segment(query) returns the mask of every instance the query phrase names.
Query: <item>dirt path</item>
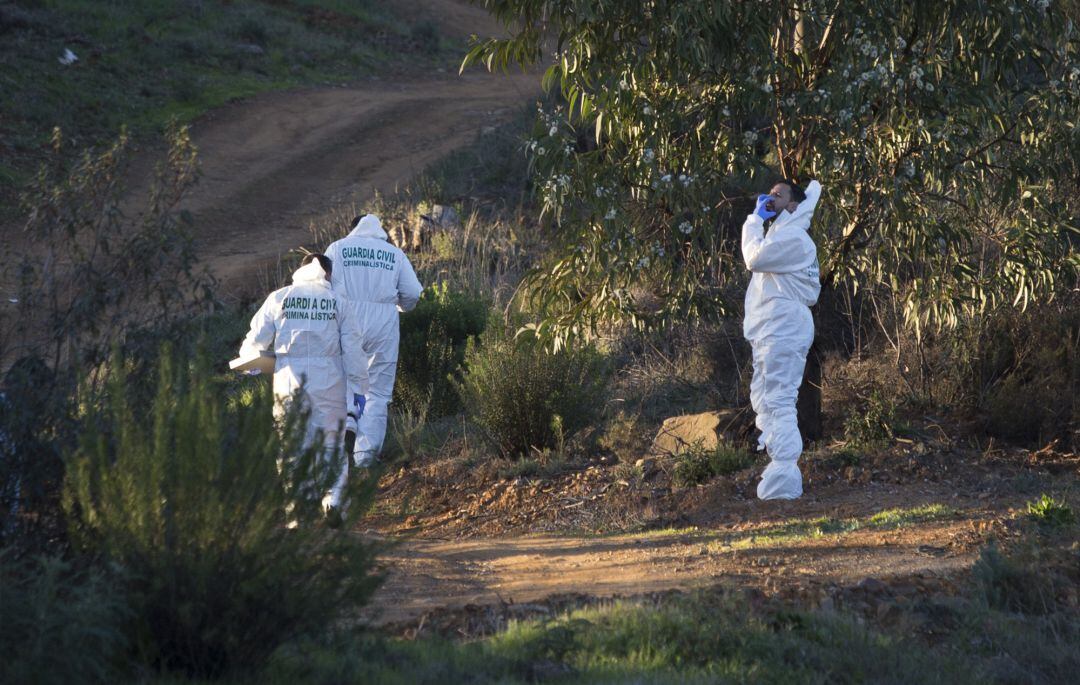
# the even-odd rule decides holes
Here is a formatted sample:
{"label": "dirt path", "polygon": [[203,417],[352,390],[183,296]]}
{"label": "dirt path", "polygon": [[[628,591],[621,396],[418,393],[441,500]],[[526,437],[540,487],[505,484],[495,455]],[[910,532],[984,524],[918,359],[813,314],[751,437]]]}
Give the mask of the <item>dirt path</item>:
{"label": "dirt path", "polygon": [[[222,108],[201,119],[193,128],[193,142],[199,147],[202,178],[183,206],[194,214],[196,248],[203,264],[223,282],[218,296],[249,294],[260,286],[258,275],[282,254],[311,242],[310,221],[336,207],[364,204],[377,193],[390,193],[446,154],[470,142],[486,128],[508,120],[541,91],[536,74],[491,75],[474,71],[459,77],[450,65],[444,70],[425,76],[390,76],[344,87],[267,94]],[[445,37],[462,39],[472,34],[499,35],[503,29],[482,9],[463,0],[402,0],[397,10],[404,19],[431,22]]]}
{"label": "dirt path", "polygon": [[196,247],[203,264],[224,281],[224,296],[257,286],[259,268],[299,245],[311,244],[310,220],[334,207],[365,202],[377,192],[390,193],[433,162],[472,140],[486,127],[496,125],[517,113],[540,90],[534,74],[506,76],[471,73],[465,75],[395,84],[376,82],[342,88],[268,94],[221,109],[195,125],[192,137],[200,152],[202,179],[182,206],[194,214]]}
{"label": "dirt path", "polygon": [[[920,575],[945,577],[970,567],[989,534],[999,531],[1013,501],[966,500],[891,524],[874,519],[874,515],[905,503],[917,507],[951,499],[947,488],[893,488],[884,502],[861,496],[781,504],[739,503],[732,506],[733,521],[688,529],[606,537],[536,536],[465,539],[406,539],[381,557],[390,572],[368,615],[377,624],[412,622],[437,609],[533,602],[555,595],[586,594],[595,597],[629,596],[719,584],[778,590],[794,585],[855,584],[869,577],[882,580]],[[823,517],[832,522],[846,522],[852,529],[842,530],[814,524]]]}

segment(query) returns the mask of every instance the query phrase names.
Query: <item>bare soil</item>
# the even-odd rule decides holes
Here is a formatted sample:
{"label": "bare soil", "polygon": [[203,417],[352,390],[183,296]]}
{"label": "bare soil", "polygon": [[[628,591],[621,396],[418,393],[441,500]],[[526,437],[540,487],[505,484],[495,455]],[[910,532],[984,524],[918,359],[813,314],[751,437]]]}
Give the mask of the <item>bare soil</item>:
{"label": "bare soil", "polygon": [[[893,447],[850,467],[815,459],[805,463],[806,495],[792,502],[758,502],[752,494],[760,466],[692,488],[675,488],[662,470],[642,483],[619,480],[611,464],[582,464],[578,471],[551,478],[494,479],[480,469],[447,470],[446,461],[411,466],[384,477],[380,511],[366,519],[367,534],[382,537],[392,544],[382,558],[389,576],[365,618],[404,635],[445,622],[463,634],[477,629],[462,627],[478,621],[484,632],[514,618],[548,614],[569,600],[574,606],[608,598],[650,596],[669,591],[719,586],[796,599],[817,607],[849,594],[954,592],[986,544],[1022,535],[1023,504],[1040,488],[1060,489],[1080,476],[1080,460],[1074,455],[1016,450],[988,454],[923,445]],[[895,525],[863,526],[850,531],[777,534],[796,522],[865,520],[887,509],[907,510],[937,504],[947,513]]]}

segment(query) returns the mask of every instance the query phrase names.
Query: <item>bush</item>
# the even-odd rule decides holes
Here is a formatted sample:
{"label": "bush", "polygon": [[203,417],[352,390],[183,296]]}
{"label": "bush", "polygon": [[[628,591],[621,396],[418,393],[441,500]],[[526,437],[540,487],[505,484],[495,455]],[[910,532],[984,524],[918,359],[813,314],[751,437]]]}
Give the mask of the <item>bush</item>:
{"label": "bush", "polygon": [[990,607],[999,610],[1035,614],[1043,614],[1048,612],[1054,604],[1054,591],[1051,579],[1039,573],[1037,567],[1019,562],[1002,554],[996,547],[991,546],[984,549],[972,569],[976,587],[983,600]]}
{"label": "bush", "polygon": [[112,682],[110,676],[114,658],[122,652],[125,643],[122,624],[127,612],[125,604],[101,572],[77,572],[66,562],[56,557],[42,557],[33,561],[11,559],[10,549],[0,552],[0,672],[0,683],[69,683]]}
{"label": "bush", "polygon": [[753,454],[744,448],[721,442],[712,450],[707,449],[699,442],[686,451],[676,456],[672,480],[675,485],[687,487],[704,483],[719,475],[730,475],[753,465],[755,458]]}
{"label": "bush", "polygon": [[1073,512],[1066,502],[1058,500],[1044,493],[1040,498],[1027,504],[1027,512],[1030,517],[1041,525],[1049,527],[1058,527],[1068,525],[1074,521],[1075,517]]}
{"label": "bush", "polygon": [[16,361],[6,373],[0,394],[0,546],[8,548],[11,555],[22,556],[60,550],[67,541],[59,505],[64,468],[60,446],[73,438],[73,427],[63,381],[38,356],[27,356]]}
{"label": "bush", "polygon": [[[90,408],[78,450],[70,457],[63,502],[73,522],[73,537],[88,551],[124,571],[128,596],[134,616],[128,631],[139,658],[158,667],[205,677],[257,665],[286,640],[302,633],[325,630],[337,616],[355,609],[371,595],[379,580],[371,575],[373,547],[320,524],[320,498],[337,474],[326,463],[318,448],[302,448],[307,419],[295,411],[278,424],[271,416],[273,397],[267,384],[256,378],[230,399],[222,382],[214,380],[204,356],[192,363],[174,362],[172,354],[161,354],[155,399],[146,406],[130,402],[138,387],[154,376],[128,377],[123,360],[114,358],[102,407]],[[351,497],[350,517],[356,517],[372,495],[372,478]],[[284,524],[286,507],[300,526],[290,530]]]}
{"label": "bush", "polygon": [[485,330],[489,306],[486,300],[468,293],[451,291],[445,284],[427,287],[416,309],[401,317],[398,378],[395,388],[395,404],[407,411],[432,418],[455,412],[460,408],[460,398],[450,378],[460,373],[468,340],[481,334]]}
{"label": "bush", "polygon": [[880,392],[875,390],[870,396],[866,403],[865,408],[862,413],[853,413],[845,420],[844,427],[845,438],[854,447],[865,448],[881,446],[886,444],[894,438],[894,427],[897,421],[895,404]]}
{"label": "bush", "polygon": [[606,360],[593,348],[588,346],[551,353],[531,338],[512,339],[501,326],[491,326],[478,345],[472,345],[465,355],[466,373],[457,387],[473,419],[506,456],[521,457],[534,448],[541,450],[559,447],[560,441],[596,421],[601,413],[609,374]]}

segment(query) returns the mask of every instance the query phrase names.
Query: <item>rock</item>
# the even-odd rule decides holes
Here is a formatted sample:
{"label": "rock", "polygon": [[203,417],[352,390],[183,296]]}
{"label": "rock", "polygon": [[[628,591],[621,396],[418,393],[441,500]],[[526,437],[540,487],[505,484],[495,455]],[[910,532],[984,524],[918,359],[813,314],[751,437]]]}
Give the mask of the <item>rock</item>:
{"label": "rock", "polygon": [[724,409],[697,414],[677,416],[666,420],[654,438],[650,452],[654,455],[673,455],[685,452],[696,445],[705,450],[714,450],[722,440],[729,439],[740,432],[747,425],[750,413],[744,409]]}

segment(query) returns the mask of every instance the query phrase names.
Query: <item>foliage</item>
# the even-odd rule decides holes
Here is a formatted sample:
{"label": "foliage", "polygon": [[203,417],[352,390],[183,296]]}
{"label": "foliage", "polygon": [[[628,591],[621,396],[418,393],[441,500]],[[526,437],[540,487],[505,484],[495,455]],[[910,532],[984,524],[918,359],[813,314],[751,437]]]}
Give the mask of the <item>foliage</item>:
{"label": "foliage", "polygon": [[852,412],[844,422],[844,432],[845,438],[853,447],[862,448],[869,448],[886,444],[893,439],[896,420],[896,408],[893,402],[880,391],[875,390],[870,395],[862,412]]}
{"label": "foliage", "polygon": [[1031,518],[1041,525],[1049,527],[1061,527],[1074,522],[1076,518],[1071,508],[1065,501],[1057,499],[1043,492],[1039,498],[1027,503],[1026,510]]}
{"label": "foliage", "polygon": [[704,483],[719,475],[729,475],[754,465],[755,457],[751,452],[744,448],[725,442],[719,442],[714,449],[706,449],[700,441],[675,457],[675,464],[671,481],[678,486],[687,487]]}
{"label": "foliage", "polygon": [[513,621],[504,629],[480,640],[460,642],[431,638],[403,641],[367,637],[352,641],[302,645],[279,654],[265,682],[422,683],[470,682],[479,684],[544,682],[685,684],[690,683],[819,683],[894,682],[955,683],[980,682],[955,655],[942,655],[861,627],[846,617],[798,611],[755,610],[746,603],[717,592],[695,592],[690,594],[613,602],[573,610],[549,619]]}
{"label": "foliage", "polygon": [[[0,167],[0,217],[4,214],[24,173],[30,177],[55,124],[86,146],[108,140],[123,125],[130,126],[136,136],[155,135],[175,116],[186,122],[232,99],[299,86],[351,81],[389,64],[433,65],[444,61],[449,43],[413,40],[416,29],[406,24],[395,4],[368,0],[304,0],[300,2],[208,2],[204,0],[143,0],[139,2],[98,3],[79,0],[5,2],[0,7],[0,72],[5,73],[4,98],[0,100],[0,119],[5,122],[5,155]],[[80,61],[66,67],[56,62],[65,47],[72,49]],[[357,34],[369,35],[370,40],[355,41]]]}
{"label": "foliage", "polygon": [[37,356],[27,356],[16,361],[7,372],[0,387],[0,547],[8,548],[8,553],[18,557],[50,551],[60,551],[66,541],[65,528],[59,505],[64,469],[62,450],[75,437],[74,422],[65,394],[66,384]]}
{"label": "foliage", "polygon": [[1054,591],[1051,579],[1039,573],[1037,567],[1022,563],[1016,559],[1003,554],[994,545],[984,549],[972,569],[976,589],[989,607],[1003,611],[1044,614],[1052,608]]}
{"label": "foliage", "polygon": [[[559,227],[556,255],[530,277],[532,293],[546,316],[538,330],[558,342],[612,320],[646,324],[656,319],[719,315],[724,311],[724,286],[740,275],[735,228],[752,206],[747,197],[773,183],[771,168],[797,180],[820,179],[825,189],[813,230],[823,258],[823,281],[888,288],[899,300],[906,322],[920,330],[1009,303],[1025,305],[1071,288],[1080,267],[1075,248],[1079,130],[1073,125],[1080,102],[1080,65],[1077,27],[1063,3],[966,0],[867,3],[860,0],[798,3],[695,0],[613,1],[485,0],[481,3],[508,26],[510,38],[477,41],[465,60],[496,68],[541,60],[546,39],[555,34],[557,51],[542,80],[546,89],[558,92],[564,103],[540,114],[529,149],[541,203]],[[584,128],[593,140],[579,139]]]}
{"label": "foliage", "polygon": [[[337,617],[367,600],[379,580],[371,574],[374,547],[320,524],[322,496],[339,473],[318,446],[305,447],[306,415],[292,410],[277,424],[272,416],[273,397],[268,386],[258,380],[230,398],[210,371],[205,356],[190,363],[163,353],[158,369],[156,395],[150,404],[135,404],[135,385],[149,384],[154,375],[128,376],[123,359],[114,359],[104,402],[89,408],[78,449],[70,458],[63,502],[73,524],[73,533],[83,549],[122,569],[127,579],[124,587],[134,614],[129,633],[138,658],[161,667],[205,676],[256,665],[284,641],[306,632],[323,630]],[[351,521],[372,497],[372,478],[351,499]],[[286,510],[299,527],[286,528]]]}
{"label": "foliage", "polygon": [[401,317],[398,378],[395,388],[395,404],[407,411],[436,417],[457,411],[460,401],[450,379],[460,373],[468,341],[482,333],[487,325],[488,303],[485,299],[468,293],[452,291],[444,283],[427,287],[415,309]]}
{"label": "foliage", "polygon": [[593,347],[583,346],[552,353],[529,337],[511,338],[502,326],[491,324],[478,344],[471,345],[465,356],[466,372],[457,387],[473,419],[488,435],[504,455],[514,457],[526,455],[532,449],[557,448],[561,435],[570,436],[594,422],[603,410],[603,400],[609,372],[606,360]]}
{"label": "foliage", "polygon": [[138,218],[127,217],[122,210],[122,183],[130,142],[126,132],[100,154],[87,151],[71,169],[66,168],[64,140],[59,130],[54,131],[51,156],[25,195],[25,239],[34,246],[7,264],[17,288],[14,308],[6,309],[0,323],[6,339],[0,347],[21,354],[31,349],[53,367],[78,362],[92,366],[105,360],[111,347],[123,340],[125,329],[164,327],[188,313],[182,304],[202,292],[205,283],[193,274],[194,256],[186,231],[186,214],[177,211],[178,203],[197,178],[196,153],[186,128],[173,126],[167,135],[168,155],[157,168],[145,204]]}
{"label": "foliage", "polygon": [[113,683],[113,660],[121,654],[125,645],[123,622],[128,618],[125,604],[109,578],[99,571],[78,571],[69,563],[57,557],[45,556],[31,560],[14,561],[7,548],[0,551],[0,660],[0,681],[7,683]]}

